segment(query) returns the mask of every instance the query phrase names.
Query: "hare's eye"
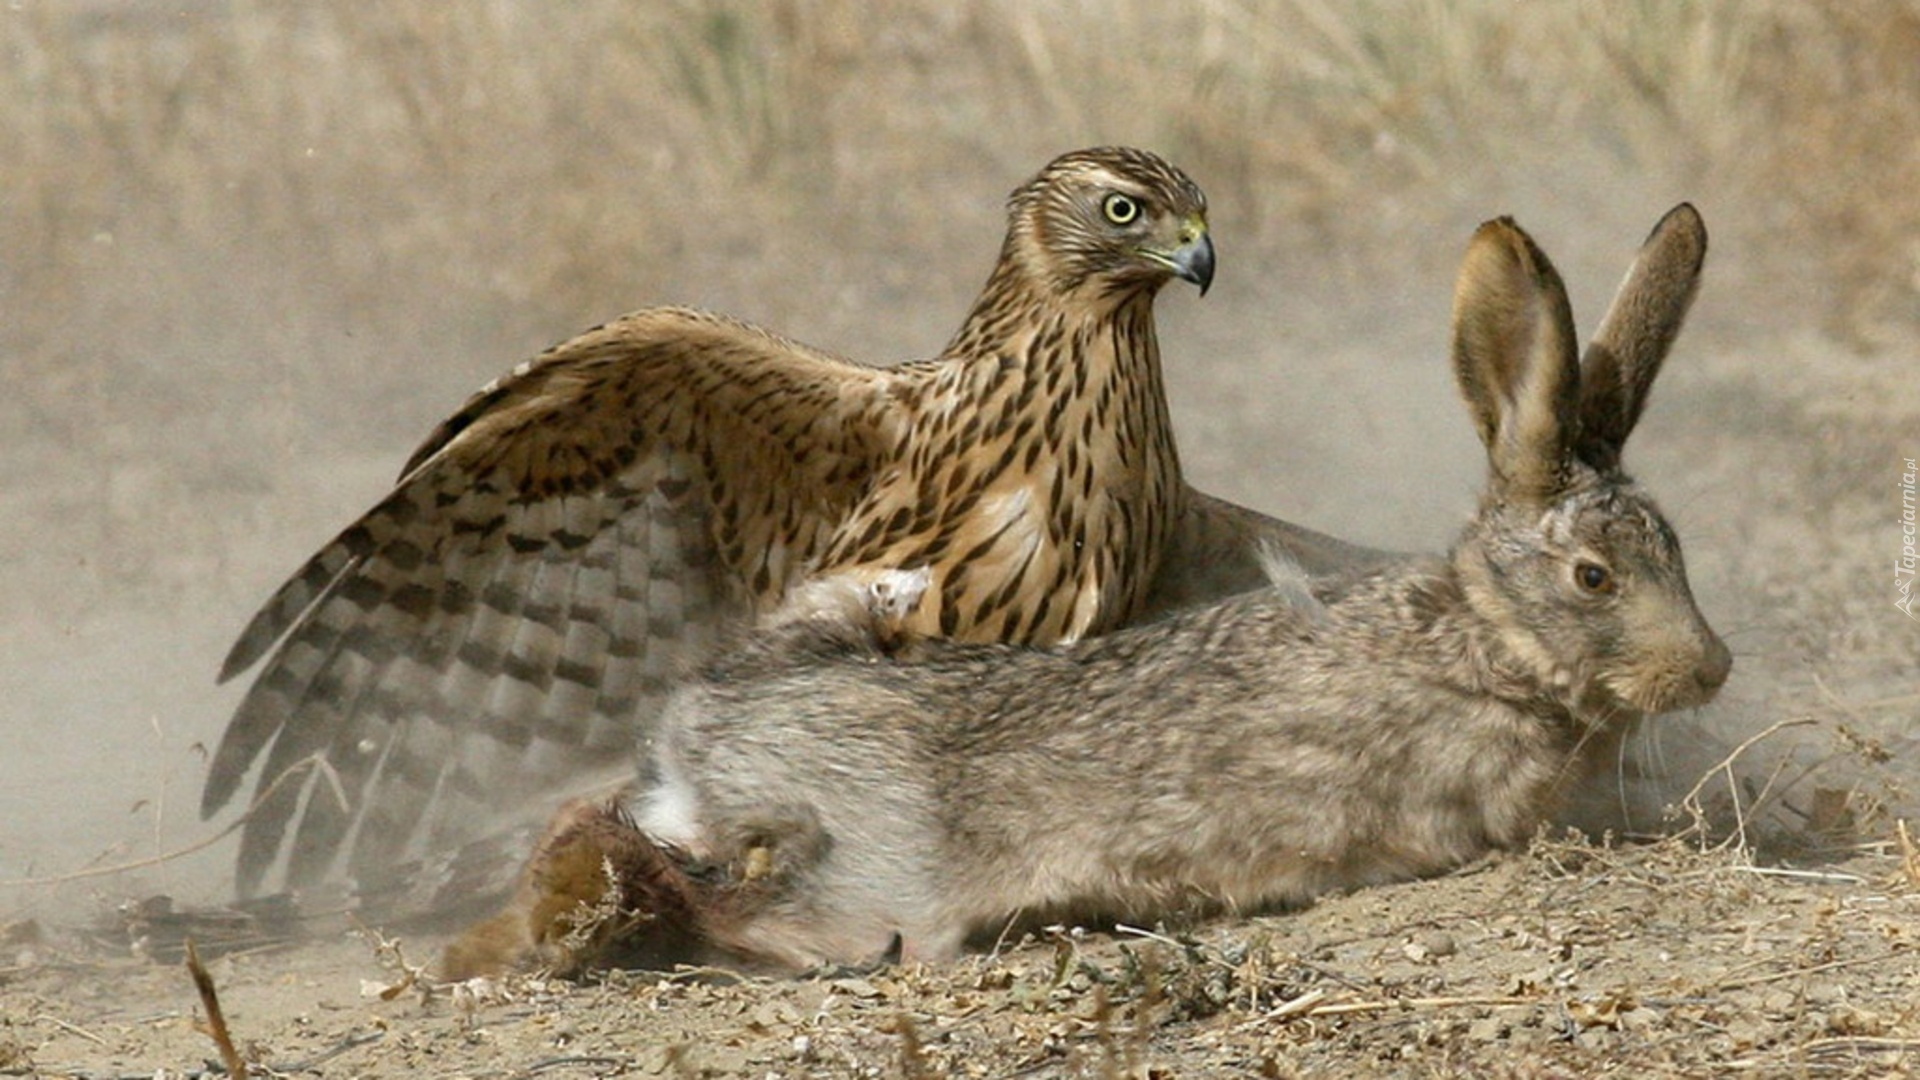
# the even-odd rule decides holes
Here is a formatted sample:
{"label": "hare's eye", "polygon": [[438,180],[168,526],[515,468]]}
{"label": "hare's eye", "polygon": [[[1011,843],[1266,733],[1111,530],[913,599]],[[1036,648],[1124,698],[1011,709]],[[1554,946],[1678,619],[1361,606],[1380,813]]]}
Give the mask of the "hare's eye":
{"label": "hare's eye", "polygon": [[1108,220],[1115,225],[1127,225],[1132,223],[1140,216],[1140,204],[1133,198],[1121,193],[1108,194],[1103,203],[1103,211]]}
{"label": "hare's eye", "polygon": [[1591,593],[1602,594],[1611,592],[1615,586],[1613,576],[1607,568],[1596,563],[1583,561],[1575,565],[1574,577],[1577,584],[1584,590]]}

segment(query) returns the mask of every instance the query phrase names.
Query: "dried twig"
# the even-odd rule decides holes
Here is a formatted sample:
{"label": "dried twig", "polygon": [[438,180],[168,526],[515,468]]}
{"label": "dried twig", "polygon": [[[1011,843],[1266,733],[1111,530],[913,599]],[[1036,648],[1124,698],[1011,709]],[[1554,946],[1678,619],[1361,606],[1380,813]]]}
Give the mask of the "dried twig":
{"label": "dried twig", "polygon": [[387,1032],[383,1030],[376,1029],[361,1033],[349,1035],[332,1047],[310,1057],[296,1061],[280,1063],[272,1071],[285,1074],[313,1071],[315,1067],[355,1049],[382,1040]]}
{"label": "dried twig", "polygon": [[49,1023],[69,1033],[101,1046],[109,1045],[105,1039],[85,1029],[54,1016],[42,1013],[32,1017],[33,1021]]}
{"label": "dried twig", "polygon": [[1865,957],[1857,957],[1801,968],[1796,968],[1743,978],[1723,981],[1712,986],[1711,991],[1721,993],[1785,979],[1803,977],[1824,972],[1882,962],[1896,958],[1911,957],[1914,952],[1913,948],[1897,948],[1887,952]]}
{"label": "dried twig", "polygon": [[1288,1019],[1304,1014],[1309,1014],[1329,996],[1330,992],[1324,988],[1314,988],[1287,1001],[1263,1014],[1263,1019]]}
{"label": "dried twig", "polygon": [[623,1071],[633,1068],[635,1064],[634,1059],[622,1056],[588,1055],[572,1055],[545,1059],[524,1067],[521,1071],[529,1075],[555,1068],[587,1068],[596,1070],[611,1069]]}
{"label": "dried twig", "polygon": [[1761,876],[1837,884],[1857,885],[1866,883],[1867,879],[1856,874],[1834,871],[1819,871],[1777,867],[1746,866],[1732,868],[1737,872]]}
{"label": "dried twig", "polygon": [[[1742,850],[1748,850],[1746,813],[1740,802],[1740,784],[1733,770],[1734,763],[1754,746],[1787,728],[1812,725],[1818,721],[1806,717],[1779,721],[1738,744],[1719,762],[1704,772],[1696,783],[1681,800],[1681,805],[1693,819],[1704,840],[1710,831],[1706,828],[1707,814],[1700,801],[1702,791],[1711,780],[1724,774],[1734,807],[1736,832],[1727,840]],[[1756,806],[1765,800],[1765,791],[1753,801]]]}
{"label": "dried twig", "polygon": [[1188,951],[1188,946],[1175,939],[1159,933],[1142,928],[1124,924],[1116,924],[1113,929],[1116,934],[1138,937],[1157,942],[1183,952]]}
{"label": "dried twig", "polygon": [[225,1020],[212,978],[200,960],[192,939],[185,940],[186,966],[194,982],[207,1016],[204,1028],[218,1048],[231,1080],[247,1080],[249,1073],[247,1063],[236,1048]]}
{"label": "dried twig", "polygon": [[563,974],[591,966],[606,941],[649,919],[650,915],[625,909],[622,905],[625,888],[611,857],[602,855],[600,868],[606,886],[595,901],[581,900],[566,918],[569,926],[559,942],[559,955],[548,964],[548,974]]}
{"label": "dried twig", "polygon": [[891,1030],[898,1038],[900,1075],[911,1080],[926,1080],[937,1075],[926,1057],[916,1026],[910,1013],[903,1011],[895,1015]]}
{"label": "dried twig", "polygon": [[245,812],[216,833],[180,848],[139,859],[36,878],[0,880],[0,887],[29,888],[56,886],[93,878],[108,877],[161,865],[212,847],[246,824],[260,807],[285,783],[299,773],[315,771],[328,781],[328,788],[344,809],[347,804],[341,781],[330,764],[318,752],[290,765],[264,790],[257,795]]}
{"label": "dried twig", "polygon": [[1270,1023],[1275,1020],[1292,1020],[1363,1013],[1402,1010],[1433,1010],[1467,1007],[1516,1006],[1538,1004],[1540,998],[1504,995],[1490,996],[1434,997],[1327,1001],[1325,989],[1313,989],[1236,1026],[1244,1028]]}
{"label": "dried twig", "polygon": [[1432,997],[1343,1002],[1330,1002],[1290,1014],[1299,1017],[1313,1017],[1399,1010],[1431,1010],[1470,1007],[1511,1006],[1537,1004],[1536,998],[1505,995],[1492,996]]}
{"label": "dried twig", "polygon": [[428,974],[425,965],[412,964],[405,957],[400,939],[388,937],[380,931],[353,917],[357,932],[373,947],[375,962],[398,975],[397,980],[384,985],[363,980],[362,993],[388,1002],[411,989],[419,989],[423,1001],[430,1000],[439,983]]}
{"label": "dried twig", "polygon": [[1900,849],[1904,874],[1907,882],[1911,887],[1920,888],[1920,846],[1917,846],[1905,818],[1895,821],[1895,836]]}

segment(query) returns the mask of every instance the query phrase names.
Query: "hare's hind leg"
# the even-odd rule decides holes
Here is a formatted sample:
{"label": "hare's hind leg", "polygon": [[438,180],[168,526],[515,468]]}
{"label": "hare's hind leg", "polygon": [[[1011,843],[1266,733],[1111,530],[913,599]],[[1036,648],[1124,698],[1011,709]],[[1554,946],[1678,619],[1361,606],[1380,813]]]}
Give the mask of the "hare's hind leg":
{"label": "hare's hind leg", "polygon": [[597,966],[661,967],[695,956],[702,947],[703,884],[689,875],[683,854],[658,844],[638,828],[616,802],[580,800],[566,805],[554,818],[522,872],[516,893],[503,912],[469,929],[445,949],[439,966],[442,977],[452,979],[542,969],[569,976]]}

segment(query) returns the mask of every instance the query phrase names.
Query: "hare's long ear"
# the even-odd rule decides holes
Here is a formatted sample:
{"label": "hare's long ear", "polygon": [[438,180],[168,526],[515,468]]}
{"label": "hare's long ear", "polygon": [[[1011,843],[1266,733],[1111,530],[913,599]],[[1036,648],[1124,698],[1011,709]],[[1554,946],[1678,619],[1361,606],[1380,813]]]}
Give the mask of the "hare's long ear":
{"label": "hare's long ear", "polygon": [[1643,411],[1653,382],[1694,301],[1707,248],[1707,234],[1699,213],[1685,202],[1669,211],[1653,229],[1627,274],[1601,326],[1586,351],[1581,370],[1580,433],[1575,452],[1589,464],[1604,471],[1617,468],[1621,449]]}
{"label": "hare's long ear", "polygon": [[1510,218],[1503,218],[1481,225],[1471,241],[1457,280],[1453,317],[1455,374],[1489,456],[1494,494],[1505,497],[1550,497],[1561,490],[1577,425],[1579,378],[1572,321],[1564,286],[1546,256]]}

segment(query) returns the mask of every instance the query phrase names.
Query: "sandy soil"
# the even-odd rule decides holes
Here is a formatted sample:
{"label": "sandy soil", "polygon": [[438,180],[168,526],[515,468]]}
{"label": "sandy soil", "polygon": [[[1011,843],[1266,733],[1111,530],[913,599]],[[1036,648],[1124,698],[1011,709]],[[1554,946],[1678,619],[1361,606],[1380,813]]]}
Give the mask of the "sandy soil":
{"label": "sandy soil", "polygon": [[[224,956],[209,965],[238,1050],[277,1074],[329,1076],[1414,1076],[1898,1076],[1920,1067],[1920,865],[1882,850],[1813,871],[1770,869],[1678,842],[1621,849],[1541,840],[1533,850],[1442,879],[1336,896],[1302,912],[1176,928],[1044,931],[957,965],[763,981],[704,970],[663,976],[622,973],[584,984],[533,980],[407,985],[404,966],[424,957],[427,941],[403,940],[396,954],[367,933]],[[35,942],[13,927],[11,964],[0,971],[9,1014],[0,1030],[0,1071],[86,1077],[206,1075],[218,1055],[184,965],[143,960],[62,934]]]}

